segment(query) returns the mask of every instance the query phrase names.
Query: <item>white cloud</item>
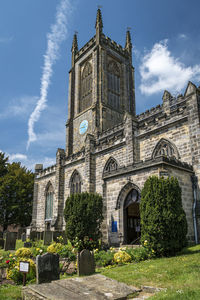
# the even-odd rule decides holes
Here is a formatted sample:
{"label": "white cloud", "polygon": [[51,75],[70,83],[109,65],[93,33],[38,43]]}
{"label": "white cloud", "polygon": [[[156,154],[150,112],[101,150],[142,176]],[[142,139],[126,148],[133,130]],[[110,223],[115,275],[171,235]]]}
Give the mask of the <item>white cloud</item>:
{"label": "white cloud", "polygon": [[61,2],[57,9],[56,18],[55,24],[51,28],[51,32],[47,36],[47,48],[46,53],[44,56],[44,63],[43,72],[41,80],[40,97],[34,110],[30,116],[28,123],[28,137],[27,148],[29,147],[30,143],[36,141],[37,137],[34,131],[34,124],[39,120],[41,113],[46,107],[47,98],[48,90],[50,84],[50,80],[53,72],[52,66],[59,57],[59,48],[62,41],[66,38],[67,32],[67,23],[70,12],[71,14],[71,9],[70,5],[69,0],[61,0]]}
{"label": "white cloud", "polygon": [[37,101],[38,99],[38,97],[34,96],[22,96],[18,98],[16,98],[14,99],[9,102],[7,107],[0,113],[0,119],[10,118],[17,117],[24,118],[22,117],[27,117],[30,113],[33,107]]}
{"label": "white cloud", "polygon": [[175,58],[169,50],[167,46],[167,40],[165,40],[155,44],[149,53],[145,54],[142,60],[142,63],[140,67],[141,81],[140,89],[143,94],[150,95],[166,90],[168,90],[173,93],[180,92],[186,85],[189,80],[200,80],[200,65],[196,65],[187,67],[177,58]]}
{"label": "white cloud", "polygon": [[188,37],[186,34],[182,33],[178,35],[178,38],[181,39],[185,40],[189,38]]}
{"label": "white cloud", "polygon": [[13,37],[0,37],[0,44],[5,44],[9,43],[13,41]]}
{"label": "white cloud", "polygon": [[10,154],[10,156],[8,153],[9,159],[9,161],[12,161],[10,162],[15,161],[26,161],[27,159],[27,155],[22,154],[18,153],[14,154]]}

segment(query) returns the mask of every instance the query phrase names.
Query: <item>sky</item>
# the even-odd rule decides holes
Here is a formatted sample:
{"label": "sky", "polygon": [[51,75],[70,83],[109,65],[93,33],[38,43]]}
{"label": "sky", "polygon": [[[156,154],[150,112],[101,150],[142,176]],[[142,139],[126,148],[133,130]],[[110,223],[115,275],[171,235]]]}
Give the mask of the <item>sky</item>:
{"label": "sky", "polygon": [[133,47],[133,65],[135,69],[136,106],[137,115],[161,103],[164,90],[168,90],[174,97],[184,92],[189,80],[198,86],[200,85],[200,20],[199,16],[200,6],[200,0],[74,0],[0,0],[0,138],[0,150],[9,156],[10,162],[19,161],[29,169],[34,170],[35,163],[43,163],[45,167],[54,164],[57,148],[65,148],[65,126],[67,119],[68,75],[71,65],[71,49],[74,32],[78,32],[78,44],[80,49],[95,33],[95,23],[97,8],[101,6],[104,34],[123,46],[125,45],[126,29],[130,28]]}

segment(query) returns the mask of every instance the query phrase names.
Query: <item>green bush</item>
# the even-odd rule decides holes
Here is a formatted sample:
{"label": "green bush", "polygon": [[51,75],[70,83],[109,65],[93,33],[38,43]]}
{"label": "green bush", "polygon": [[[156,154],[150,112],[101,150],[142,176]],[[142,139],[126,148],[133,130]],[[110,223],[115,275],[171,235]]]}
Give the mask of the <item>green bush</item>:
{"label": "green bush", "polygon": [[187,224],[185,212],[182,207],[181,190],[177,179],[173,177],[166,179],[153,176],[148,178],[141,193],[140,213],[141,215],[141,243],[147,248],[154,250],[157,256],[164,256],[173,255],[180,250],[186,245]]}
{"label": "green bush", "polygon": [[102,251],[94,251],[94,255],[95,261],[96,266],[103,267],[110,265],[114,264],[113,263],[113,260],[115,252],[113,251],[107,250],[109,251],[100,250]]}
{"label": "green bush", "polygon": [[126,251],[131,257],[131,261],[134,262],[138,262],[146,260],[146,259],[154,257],[154,251],[152,252],[153,251],[149,249],[144,247],[140,247],[138,248],[127,248]]}
{"label": "green bush", "polygon": [[103,220],[103,213],[102,211],[103,207],[103,203],[101,195],[91,193],[83,192],[85,193],[73,194],[67,198],[65,206],[64,215],[66,223],[66,233],[67,237],[73,245],[80,251],[85,248],[91,250],[97,247],[99,238],[101,237],[100,227]]}

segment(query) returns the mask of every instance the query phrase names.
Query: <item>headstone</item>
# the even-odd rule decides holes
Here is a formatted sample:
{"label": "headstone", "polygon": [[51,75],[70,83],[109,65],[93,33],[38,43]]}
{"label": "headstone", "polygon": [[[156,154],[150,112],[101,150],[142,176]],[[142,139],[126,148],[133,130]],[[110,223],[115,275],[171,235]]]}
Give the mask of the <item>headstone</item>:
{"label": "headstone", "polygon": [[2,238],[0,238],[0,248],[2,248],[3,250],[4,246],[4,239]]}
{"label": "headstone", "polygon": [[36,280],[37,284],[50,282],[54,280],[58,280],[59,278],[59,256],[58,254],[46,253],[42,255],[38,255],[36,258]]}
{"label": "headstone", "polygon": [[44,245],[50,245],[53,239],[53,232],[51,231],[45,231],[44,234]]}
{"label": "headstone", "polygon": [[95,267],[94,254],[88,250],[85,249],[78,253],[77,267],[78,271],[78,276],[85,275],[90,275],[94,273],[95,271]]}
{"label": "headstone", "polygon": [[37,232],[35,231],[31,231],[30,234],[30,239],[31,241],[35,241],[37,238]]}
{"label": "headstone", "polygon": [[22,234],[26,231],[25,228],[19,228],[17,234],[17,239],[21,239]]}
{"label": "headstone", "polygon": [[10,250],[15,250],[16,243],[17,233],[15,232],[7,232],[6,235],[5,243],[4,245],[4,249],[5,251]]}
{"label": "headstone", "polygon": [[25,242],[26,240],[26,233],[22,233],[21,238],[22,242]]}
{"label": "headstone", "polygon": [[31,248],[32,247],[32,243],[30,242],[25,242],[24,245],[25,248]]}

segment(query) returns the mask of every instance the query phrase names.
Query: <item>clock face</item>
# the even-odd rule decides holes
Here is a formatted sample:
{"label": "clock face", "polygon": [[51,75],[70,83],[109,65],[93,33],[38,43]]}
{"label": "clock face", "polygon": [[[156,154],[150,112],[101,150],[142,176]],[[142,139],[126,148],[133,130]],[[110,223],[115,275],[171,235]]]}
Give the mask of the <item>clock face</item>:
{"label": "clock face", "polygon": [[80,125],[79,130],[79,132],[82,136],[82,134],[86,133],[86,132],[88,128],[88,121],[87,120],[83,120]]}

